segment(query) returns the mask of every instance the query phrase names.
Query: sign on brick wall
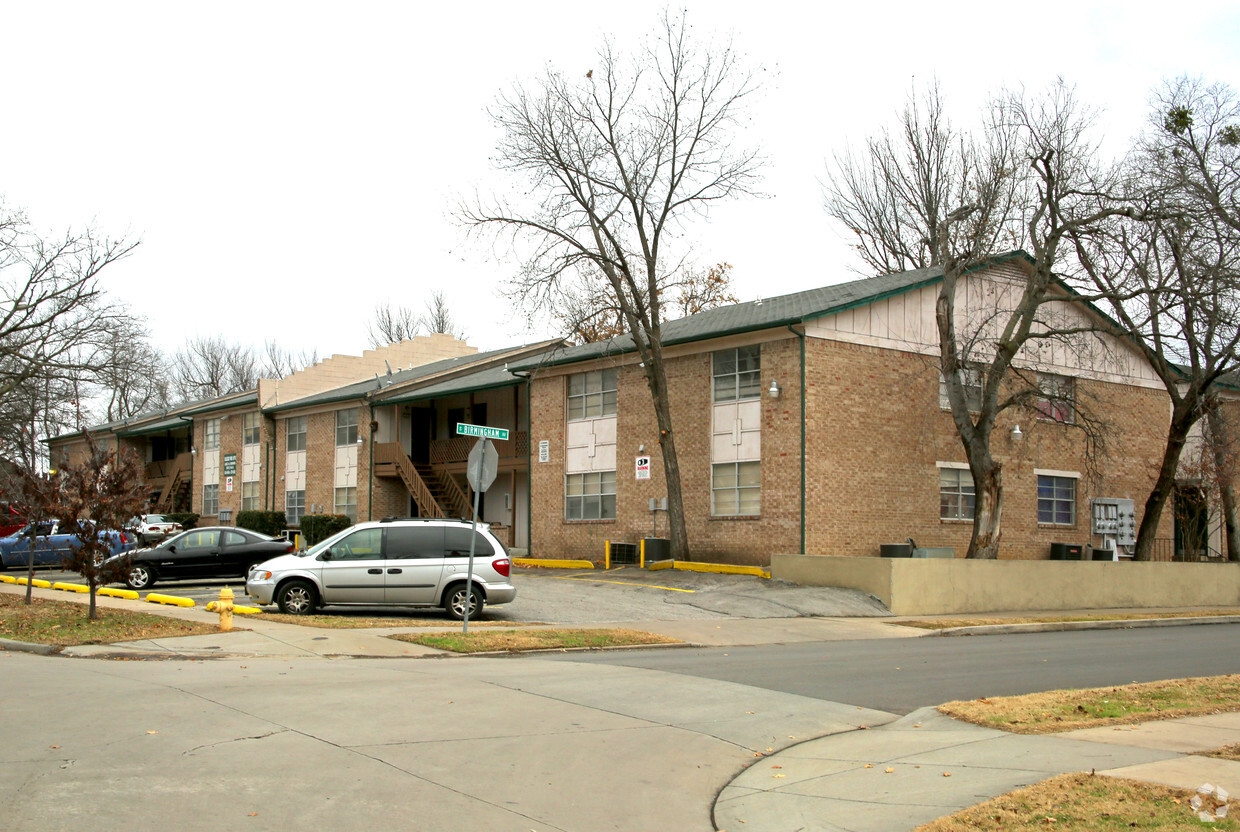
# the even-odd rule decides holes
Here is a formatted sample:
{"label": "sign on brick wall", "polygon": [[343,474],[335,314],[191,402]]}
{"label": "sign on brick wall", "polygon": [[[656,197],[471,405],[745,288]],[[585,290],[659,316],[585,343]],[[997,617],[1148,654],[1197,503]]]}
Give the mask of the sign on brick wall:
{"label": "sign on brick wall", "polygon": [[223,455],[222,468],[222,475],[226,477],[236,475],[237,463],[237,454],[231,453]]}

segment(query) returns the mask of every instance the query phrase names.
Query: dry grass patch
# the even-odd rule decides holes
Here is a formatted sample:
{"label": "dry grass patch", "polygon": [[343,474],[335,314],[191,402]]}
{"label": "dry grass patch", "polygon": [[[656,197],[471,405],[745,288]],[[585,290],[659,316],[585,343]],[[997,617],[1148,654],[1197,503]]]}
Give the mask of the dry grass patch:
{"label": "dry grass patch", "polygon": [[1236,761],[1240,762],[1240,744],[1235,744],[1209,750],[1194,752],[1196,754],[1202,756],[1206,756]]}
{"label": "dry grass patch", "polygon": [[218,625],[170,618],[148,613],[127,611],[98,607],[99,620],[89,621],[86,604],[35,598],[29,606],[20,595],[0,594],[0,638],[54,646],[71,646],[89,644],[104,644],[149,639],[208,634],[220,632]]}
{"label": "dry grass patch", "polygon": [[1227,675],[1078,690],[1062,690],[1026,695],[949,702],[939,706],[940,711],[952,717],[983,726],[1019,733],[1051,733],[1089,727],[1138,723],[1147,721],[1240,710],[1240,675]]}
{"label": "dry grass patch", "polygon": [[1170,832],[1188,829],[1240,830],[1240,823],[1230,817],[1213,823],[1202,823],[1188,803],[1194,793],[1135,781],[1084,774],[1070,774],[1056,777],[1033,786],[1013,792],[919,827],[914,832],[960,832],[965,829],[980,832],[1044,832],[1050,828],[1064,832],[1102,832],[1134,828],[1151,832]]}
{"label": "dry grass patch", "polygon": [[517,652],[548,649],[591,648],[681,643],[676,639],[652,633],[625,629],[586,629],[495,630],[479,633],[415,633],[393,634],[391,638],[458,653],[501,652]]}
{"label": "dry grass patch", "polygon": [[[370,617],[352,616],[346,613],[331,615],[322,614],[310,615],[290,615],[279,613],[264,613],[261,620],[323,628],[346,629],[388,628],[410,628],[414,627],[439,628],[454,626],[454,622],[441,615],[423,618],[405,617]],[[539,622],[486,621],[471,621],[469,626],[486,628],[519,626]]]}
{"label": "dry grass patch", "polygon": [[1033,616],[975,617],[948,619],[932,619],[897,621],[891,623],[917,628],[934,630],[964,627],[1015,624],[1099,621],[1153,620],[1161,619],[1230,616],[1240,615],[1240,608],[1226,608],[1205,610],[1158,613],[1125,613],[1090,615],[1055,615]]}

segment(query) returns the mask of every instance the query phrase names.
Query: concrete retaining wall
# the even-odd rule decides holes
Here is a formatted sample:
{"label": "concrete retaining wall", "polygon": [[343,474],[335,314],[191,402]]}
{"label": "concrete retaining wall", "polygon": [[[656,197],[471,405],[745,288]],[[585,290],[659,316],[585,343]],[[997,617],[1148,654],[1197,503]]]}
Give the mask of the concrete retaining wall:
{"label": "concrete retaining wall", "polygon": [[773,555],[770,569],[772,577],[809,586],[831,586],[858,589],[879,598],[896,616],[1010,611],[1221,606],[1240,605],[1240,564],[1190,563],[932,559]]}

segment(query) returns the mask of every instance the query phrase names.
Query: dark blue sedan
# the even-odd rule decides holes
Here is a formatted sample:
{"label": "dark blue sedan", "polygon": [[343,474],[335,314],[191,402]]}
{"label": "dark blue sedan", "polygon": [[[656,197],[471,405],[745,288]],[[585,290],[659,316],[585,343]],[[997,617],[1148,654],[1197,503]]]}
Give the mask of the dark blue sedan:
{"label": "dark blue sedan", "polygon": [[[45,522],[34,526],[26,526],[8,537],[0,538],[0,569],[25,567],[29,562],[31,542],[34,537],[34,562],[36,566],[60,566],[69,554],[81,546],[79,535],[83,530],[94,528],[86,524],[81,527],[62,526],[55,522]],[[99,535],[107,537],[112,555],[123,553],[134,549],[135,542],[132,536],[124,532],[100,531]]]}

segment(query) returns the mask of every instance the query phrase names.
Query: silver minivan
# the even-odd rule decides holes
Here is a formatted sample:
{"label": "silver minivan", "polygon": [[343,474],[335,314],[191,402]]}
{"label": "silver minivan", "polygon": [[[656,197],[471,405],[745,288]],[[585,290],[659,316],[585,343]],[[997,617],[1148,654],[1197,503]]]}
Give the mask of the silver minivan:
{"label": "silver minivan", "polygon": [[510,581],[511,561],[502,543],[481,523],[475,532],[467,521],[413,518],[360,523],[330,537],[303,552],[280,556],[252,567],[246,579],[246,594],[261,605],[276,603],[282,612],[295,615],[308,614],[321,606],[344,605],[442,607],[450,617],[459,620],[464,616],[467,602],[466,580],[471,541],[475,557],[469,615],[473,620],[486,605],[509,603],[517,593]]}

